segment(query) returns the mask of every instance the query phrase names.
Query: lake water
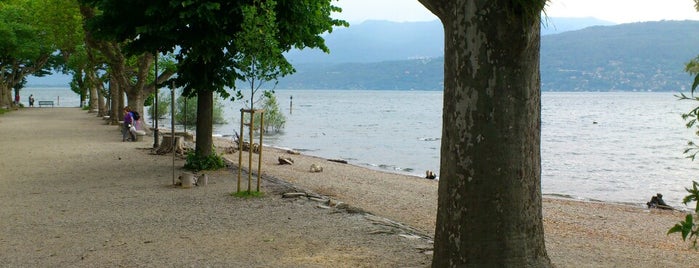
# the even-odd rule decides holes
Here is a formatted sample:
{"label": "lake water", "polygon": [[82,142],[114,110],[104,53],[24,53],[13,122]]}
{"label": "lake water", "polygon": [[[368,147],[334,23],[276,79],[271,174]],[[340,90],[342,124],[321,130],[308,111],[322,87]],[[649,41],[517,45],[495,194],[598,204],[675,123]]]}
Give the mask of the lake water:
{"label": "lake water", "polygon": [[[25,107],[29,106],[28,100],[29,96],[33,94],[35,99],[35,106],[38,107],[38,101],[53,101],[56,107],[79,107],[80,103],[79,95],[73,92],[69,88],[61,87],[33,87],[31,88],[25,88],[20,91],[20,101]],[[14,93],[12,96],[14,101]]]}
{"label": "lake water", "polygon": [[[575,198],[639,204],[643,204],[657,193],[662,193],[669,204],[679,206],[692,180],[697,180],[699,163],[686,159],[683,154],[687,141],[696,137],[691,130],[686,129],[680,115],[698,103],[677,100],[672,93],[563,93],[543,92],[542,97],[542,190],[544,194],[569,196]],[[298,150],[319,157],[348,160],[352,164],[388,171],[424,176],[425,169],[439,172],[439,153],[441,133],[442,92],[422,91],[277,90],[276,96],[288,121],[282,133],[263,137],[265,144]],[[241,104],[227,102],[224,111],[228,124],[214,126],[214,133],[227,136],[238,132]],[[78,98],[71,92],[65,96],[52,91],[45,96],[60,96],[61,106],[79,106]],[[33,91],[37,100],[42,100],[44,92]],[[32,89],[25,89],[22,93],[23,103]],[[293,95],[293,107],[290,114],[290,99]],[[163,127],[168,127],[170,123],[163,123]]]}

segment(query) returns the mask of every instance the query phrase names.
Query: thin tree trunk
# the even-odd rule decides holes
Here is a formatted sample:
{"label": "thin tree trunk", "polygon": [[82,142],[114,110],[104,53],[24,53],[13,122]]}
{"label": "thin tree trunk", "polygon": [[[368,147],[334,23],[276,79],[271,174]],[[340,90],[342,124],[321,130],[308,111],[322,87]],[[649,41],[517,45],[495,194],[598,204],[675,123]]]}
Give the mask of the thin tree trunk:
{"label": "thin tree trunk", "polygon": [[98,117],[102,117],[107,114],[107,109],[105,101],[106,101],[106,97],[104,95],[105,90],[104,89],[102,85],[101,84],[98,86],[94,86],[96,87],[97,95],[98,115]]}
{"label": "thin tree trunk", "polygon": [[119,83],[115,80],[110,80],[109,86],[110,90],[110,110],[109,112],[111,124],[118,124],[118,122],[122,117],[122,112],[123,106],[120,107],[119,100],[119,93],[121,92],[119,88]]}
{"label": "thin tree trunk", "polygon": [[213,91],[199,91],[197,99],[197,116],[196,127],[197,131],[196,136],[196,145],[195,152],[198,157],[207,157],[213,154],[212,126],[213,120]]}
{"label": "thin tree trunk", "polygon": [[434,0],[419,0],[442,20],[445,30],[445,63],[443,124],[437,222],[435,233],[435,248],[432,267],[552,267],[544,246],[541,198],[540,142],[539,9],[535,18],[528,18],[517,1],[497,0],[460,0],[449,2]]}
{"label": "thin tree trunk", "polygon": [[12,94],[10,94],[11,90],[4,85],[6,84],[0,83],[0,108],[6,107],[10,107],[10,97],[7,97]]}
{"label": "thin tree trunk", "polygon": [[117,109],[116,109],[120,115],[121,113],[123,108],[127,106],[127,103],[125,99],[124,86],[121,82],[118,83],[119,87],[117,89]]}

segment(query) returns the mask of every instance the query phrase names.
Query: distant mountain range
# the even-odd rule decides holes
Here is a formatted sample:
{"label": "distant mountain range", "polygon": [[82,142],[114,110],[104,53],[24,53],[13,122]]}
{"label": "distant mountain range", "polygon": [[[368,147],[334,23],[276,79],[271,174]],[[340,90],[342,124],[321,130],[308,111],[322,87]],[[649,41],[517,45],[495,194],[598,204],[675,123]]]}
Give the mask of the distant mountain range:
{"label": "distant mountain range", "polygon": [[684,70],[685,63],[699,55],[699,21],[660,21],[656,22],[633,23],[610,26],[596,26],[574,31],[542,37],[541,51],[542,90],[562,91],[683,91],[690,87],[693,80]]}
{"label": "distant mountain range", "polygon": [[[585,24],[578,24],[578,30],[542,35],[541,44],[541,74],[543,91],[685,91],[693,80],[683,70],[684,64],[699,53],[699,21],[660,21],[614,25],[581,27]],[[320,59],[310,53],[303,56],[290,53],[290,59],[296,62],[302,62],[306,59],[324,63],[296,63],[298,73],[281,79],[277,88],[302,89],[405,89],[442,90],[443,58],[441,52],[444,39],[433,32],[435,26],[431,26],[431,32],[416,32],[402,40],[397,36],[390,36],[392,43],[381,48],[382,54],[391,61],[374,62],[363,61],[351,64],[341,62],[350,58],[361,59],[368,54],[375,52],[373,48],[383,43],[368,35],[359,34],[362,38],[353,40],[343,37],[342,45],[331,47],[331,54]],[[438,48],[420,50],[423,54],[417,55],[412,51],[402,52],[414,47],[427,47],[428,43]],[[335,44],[334,34],[327,38],[329,46]],[[550,19],[549,24],[560,25],[555,19]],[[403,59],[398,61],[398,55],[402,55]],[[603,23],[593,20],[588,23]]]}
{"label": "distant mountain range", "polygon": [[[683,71],[684,63],[699,54],[699,21],[663,21],[614,25],[610,22],[589,18],[547,18],[542,22],[541,61],[542,91],[677,91],[685,89],[691,85],[691,77]],[[285,55],[298,71],[294,74],[280,79],[277,89],[328,89],[441,90],[443,77],[443,29],[438,21],[401,23],[382,21],[369,21],[347,28],[340,28],[325,37],[330,54],[312,50],[292,51]],[[54,75],[43,78],[31,78],[27,86],[49,85],[67,86],[70,77],[63,75]]]}
{"label": "distant mountain range", "polygon": [[[444,37],[442,24],[439,20],[425,22],[408,22],[368,21],[345,28],[337,28],[330,34],[325,36],[326,44],[330,50],[330,55],[316,49],[293,50],[286,54],[287,59],[294,64],[317,63],[361,63],[416,59],[435,58],[443,56],[444,46]],[[542,35],[547,35],[582,29],[586,27],[598,25],[614,25],[610,22],[591,18],[545,18],[542,22]]]}

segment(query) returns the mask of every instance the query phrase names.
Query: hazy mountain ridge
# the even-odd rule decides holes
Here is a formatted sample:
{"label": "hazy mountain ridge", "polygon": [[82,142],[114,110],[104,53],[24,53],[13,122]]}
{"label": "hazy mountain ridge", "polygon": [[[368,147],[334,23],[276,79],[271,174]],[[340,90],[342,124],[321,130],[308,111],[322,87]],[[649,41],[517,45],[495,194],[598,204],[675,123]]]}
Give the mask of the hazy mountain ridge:
{"label": "hazy mountain ridge", "polygon": [[[428,58],[435,58],[443,56],[444,50],[444,37],[442,23],[437,20],[424,22],[407,22],[369,21],[346,28],[337,28],[330,34],[325,36],[326,44],[330,50],[330,55],[316,49],[293,50],[285,54],[287,59],[294,64],[311,63],[361,63]],[[614,23],[592,18],[545,18],[542,24],[542,35],[546,35],[581,29],[593,25],[610,25]]]}
{"label": "hazy mountain ridge", "polygon": [[[699,49],[696,45],[699,41],[699,21],[660,21],[606,26],[594,26],[574,31],[542,36],[541,43],[541,68],[542,90],[551,91],[685,91],[692,81],[691,77],[683,71],[685,63],[699,54]],[[437,57],[430,60],[430,64],[420,65],[425,59],[419,59],[376,63],[336,64],[313,69],[311,65],[297,65],[298,73],[280,80],[278,88],[335,89],[402,89],[417,89],[442,90],[443,57]],[[434,70],[416,70],[417,66]],[[360,40],[353,44],[362,44]],[[440,81],[435,83],[435,77]]]}
{"label": "hazy mountain ridge", "polygon": [[[610,23],[592,19],[569,19],[549,18],[542,29],[541,50],[541,67],[542,91],[675,91],[686,90],[691,84],[693,78],[683,71],[685,63],[699,54],[699,21],[663,21],[601,26],[583,27],[592,23]],[[443,41],[442,28],[438,21],[401,23],[378,21],[370,21],[350,27],[337,29],[325,38],[331,50],[331,55],[306,50],[289,52],[287,56],[297,69],[297,73],[280,79],[277,89],[334,89],[441,90],[443,86]],[[67,75],[56,75],[38,79],[31,77],[28,86],[67,86],[70,79]],[[578,28],[578,30],[544,35],[545,31],[555,27],[555,31]]]}
{"label": "hazy mountain ridge", "polygon": [[633,91],[680,91],[691,85],[692,80],[688,74],[684,72],[684,64],[699,53],[699,34],[699,21],[662,21],[654,22],[635,23],[612,26],[597,26],[575,31],[542,37],[541,48],[542,90],[567,91],[606,91],[610,90]]}

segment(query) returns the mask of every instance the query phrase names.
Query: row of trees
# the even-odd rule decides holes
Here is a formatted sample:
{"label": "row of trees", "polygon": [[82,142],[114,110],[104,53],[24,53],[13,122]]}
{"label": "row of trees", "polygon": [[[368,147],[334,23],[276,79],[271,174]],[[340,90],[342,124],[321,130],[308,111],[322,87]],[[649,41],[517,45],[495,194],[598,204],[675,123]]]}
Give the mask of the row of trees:
{"label": "row of trees", "polygon": [[[320,34],[332,31],[333,27],[347,25],[346,21],[331,19],[331,13],[341,11],[328,0],[292,1],[288,0],[204,1],[159,1],[65,0],[9,0],[0,2],[0,77],[0,107],[13,106],[12,95],[18,94],[28,75],[40,76],[58,70],[72,74],[71,88],[83,97],[89,96],[89,105],[98,112],[98,116],[109,115],[114,122],[121,117],[119,109],[108,109],[127,105],[144,115],[144,105],[156,90],[156,85],[168,84],[185,89],[183,95],[197,100],[197,134],[196,155],[202,159],[213,155],[211,138],[213,98],[214,93],[231,100],[243,98],[241,90],[236,88],[236,81],[246,81],[250,87],[248,108],[254,108],[255,93],[264,84],[295,71],[281,53],[292,48],[310,47],[328,51]],[[159,70],[156,75],[153,70],[155,56],[163,53]]]}
{"label": "row of trees", "polygon": [[0,2],[0,56],[0,107],[8,107],[12,105],[12,93],[17,94],[26,82],[26,77],[30,75],[41,75],[49,73],[51,69],[60,67],[69,68],[67,62],[84,52],[80,47],[81,39],[83,35],[82,20],[77,14],[78,3],[74,0],[47,0],[41,1],[19,0],[5,0]]}

